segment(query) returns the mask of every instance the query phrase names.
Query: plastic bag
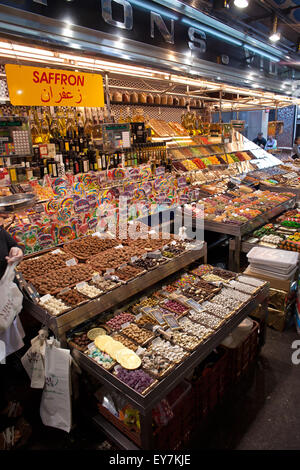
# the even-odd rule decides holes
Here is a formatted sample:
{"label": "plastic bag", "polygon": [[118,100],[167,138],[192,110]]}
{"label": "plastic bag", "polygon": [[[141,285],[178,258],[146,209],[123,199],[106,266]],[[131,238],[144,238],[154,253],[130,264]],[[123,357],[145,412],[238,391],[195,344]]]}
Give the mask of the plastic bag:
{"label": "plastic bag", "polygon": [[61,348],[58,342],[52,338],[46,341],[45,358],[45,383],[40,408],[40,415],[44,425],[50,426],[70,432],[71,428],[71,383],[70,370],[71,358],[69,350]]}
{"label": "plastic bag", "polygon": [[15,269],[16,263],[8,265],[4,274],[0,281],[0,297],[1,301],[0,306],[0,333],[4,332],[13,322],[15,318],[20,312],[22,308],[23,296],[17,285],[13,282],[15,275]]}

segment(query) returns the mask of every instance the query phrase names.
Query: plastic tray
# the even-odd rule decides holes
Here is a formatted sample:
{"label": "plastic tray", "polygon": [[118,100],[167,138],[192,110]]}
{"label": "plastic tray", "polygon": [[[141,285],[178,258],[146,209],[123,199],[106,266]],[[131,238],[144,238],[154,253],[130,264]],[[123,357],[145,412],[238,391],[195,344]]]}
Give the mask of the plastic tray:
{"label": "plastic tray", "polygon": [[271,277],[274,277],[281,280],[293,280],[296,272],[297,270],[297,266],[288,274],[282,274],[275,270],[276,271],[272,271],[264,269],[260,269],[251,265],[251,273],[252,271],[253,275],[258,274],[263,275],[267,275]]}
{"label": "plastic tray", "polygon": [[266,266],[266,269],[270,269],[270,267],[278,268],[287,273],[293,269],[298,263],[299,258],[299,254],[295,252],[289,252],[285,250],[281,250],[277,249],[260,247],[253,247],[247,255],[249,262],[254,266],[261,267]]}

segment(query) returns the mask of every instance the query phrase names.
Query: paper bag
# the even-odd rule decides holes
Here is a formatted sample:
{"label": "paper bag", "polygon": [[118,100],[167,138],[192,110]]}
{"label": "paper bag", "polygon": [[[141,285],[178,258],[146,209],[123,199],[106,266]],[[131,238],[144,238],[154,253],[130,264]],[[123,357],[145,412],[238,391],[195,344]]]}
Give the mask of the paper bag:
{"label": "paper bag", "polygon": [[70,351],[59,347],[59,343],[52,339],[46,341],[45,360],[45,384],[40,407],[40,414],[43,424],[49,426],[57,428],[69,432],[71,428],[71,392],[70,369],[71,360]]}

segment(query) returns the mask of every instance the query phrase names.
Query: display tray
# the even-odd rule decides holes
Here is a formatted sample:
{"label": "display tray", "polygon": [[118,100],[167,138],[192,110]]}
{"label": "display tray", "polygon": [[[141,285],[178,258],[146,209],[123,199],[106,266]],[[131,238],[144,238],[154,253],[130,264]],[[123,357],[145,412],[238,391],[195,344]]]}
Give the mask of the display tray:
{"label": "display tray", "polygon": [[[232,223],[225,223],[210,221],[204,219],[204,229],[210,231],[236,236],[241,236],[254,230],[260,226],[266,224],[271,218],[275,217],[286,210],[290,209],[294,207],[296,203],[296,195],[283,203],[276,206],[262,214],[250,220],[246,223],[240,225]],[[184,212],[184,216],[188,217],[190,214]]]}
{"label": "display tray", "polygon": [[159,401],[164,397],[196,366],[218,345],[222,342],[233,329],[249,314],[260,304],[268,298],[269,292],[269,288],[266,284],[260,290],[249,302],[244,305],[221,326],[215,333],[205,340],[184,360],[179,364],[166,376],[142,394],[138,393],[122,382],[112,373],[104,370],[96,365],[93,361],[78,350],[73,351],[74,358],[83,369],[90,373],[102,383],[117,390],[122,394],[136,407],[144,413],[151,410],[155,405]]}
{"label": "display tray", "polygon": [[296,196],[298,202],[300,199],[300,186],[299,188],[295,188],[288,186],[273,185],[269,185],[262,183],[259,184],[259,189],[262,190],[268,190],[272,192],[284,193],[285,192],[289,193],[294,193]]}
{"label": "display tray", "polygon": [[36,200],[36,196],[31,193],[24,193],[22,194],[15,194],[8,196],[0,197],[0,213],[7,214],[17,212],[21,210],[30,208],[35,204]]}
{"label": "display tray", "polygon": [[187,251],[171,259],[166,263],[150,271],[146,272],[142,275],[105,293],[94,299],[87,299],[87,302],[80,306],[70,310],[57,316],[53,316],[26,295],[24,297],[24,309],[42,323],[49,327],[56,335],[59,339],[67,331],[89,319],[117,305],[174,273],[200,259],[206,257],[206,244],[204,243],[202,247],[196,250]]}

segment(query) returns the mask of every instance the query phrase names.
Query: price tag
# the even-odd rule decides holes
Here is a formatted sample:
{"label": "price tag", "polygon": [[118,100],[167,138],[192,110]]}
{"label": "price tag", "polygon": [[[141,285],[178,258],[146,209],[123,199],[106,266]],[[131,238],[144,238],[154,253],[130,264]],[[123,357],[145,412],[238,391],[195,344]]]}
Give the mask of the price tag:
{"label": "price tag", "polygon": [[96,231],[98,232],[94,232],[92,235],[93,237],[97,237],[101,238],[101,236],[100,232]]}
{"label": "price tag", "polygon": [[75,258],[71,258],[73,259],[70,259],[66,261],[66,265],[69,267],[71,266],[75,266],[77,264],[77,260],[76,262]]}
{"label": "price tag", "polygon": [[169,327],[172,331],[177,330],[180,328],[179,324],[175,317],[171,314],[167,315],[163,315],[163,318],[166,322]]}
{"label": "price tag", "polygon": [[152,313],[152,314],[157,322],[160,324],[158,325],[164,325],[166,323],[161,312],[162,311],[157,310],[153,310]]}
{"label": "price tag", "polygon": [[44,303],[51,299],[51,295],[49,294],[47,294],[45,295],[40,298],[40,302],[43,303]]}
{"label": "price tag", "polygon": [[64,294],[70,291],[71,289],[68,287],[63,289],[59,292],[59,296],[60,295]]}
{"label": "price tag", "polygon": [[50,253],[54,255],[63,253],[62,250],[58,249],[55,250]]}
{"label": "price tag", "polygon": [[115,272],[115,269],[113,268],[107,268],[105,272],[105,274],[111,274]]}
{"label": "price tag", "polygon": [[174,239],[171,243],[171,245],[174,245],[174,247],[177,243]]}
{"label": "price tag", "polygon": [[162,257],[162,255],[160,251],[158,250],[154,252],[152,252],[147,254],[148,258],[155,259],[163,258]]}
{"label": "price tag", "polygon": [[125,328],[129,326],[130,324],[130,322],[125,322],[127,323],[122,324],[121,329],[121,331]]}
{"label": "price tag", "polygon": [[131,263],[133,263],[139,259],[138,256],[135,256],[131,257]]}
{"label": "price tag", "polygon": [[200,305],[199,303],[192,299],[187,299],[186,304],[194,310],[198,312],[203,312],[204,310]]}
{"label": "price tag", "polygon": [[100,274],[96,274],[92,277],[92,281],[94,282],[101,281],[101,277]]}
{"label": "price tag", "polygon": [[76,288],[79,289],[83,288],[88,286],[87,282],[79,282],[81,283],[76,284]]}
{"label": "price tag", "polygon": [[118,245],[114,248],[117,249],[122,249],[125,247],[121,244],[119,245]]}

